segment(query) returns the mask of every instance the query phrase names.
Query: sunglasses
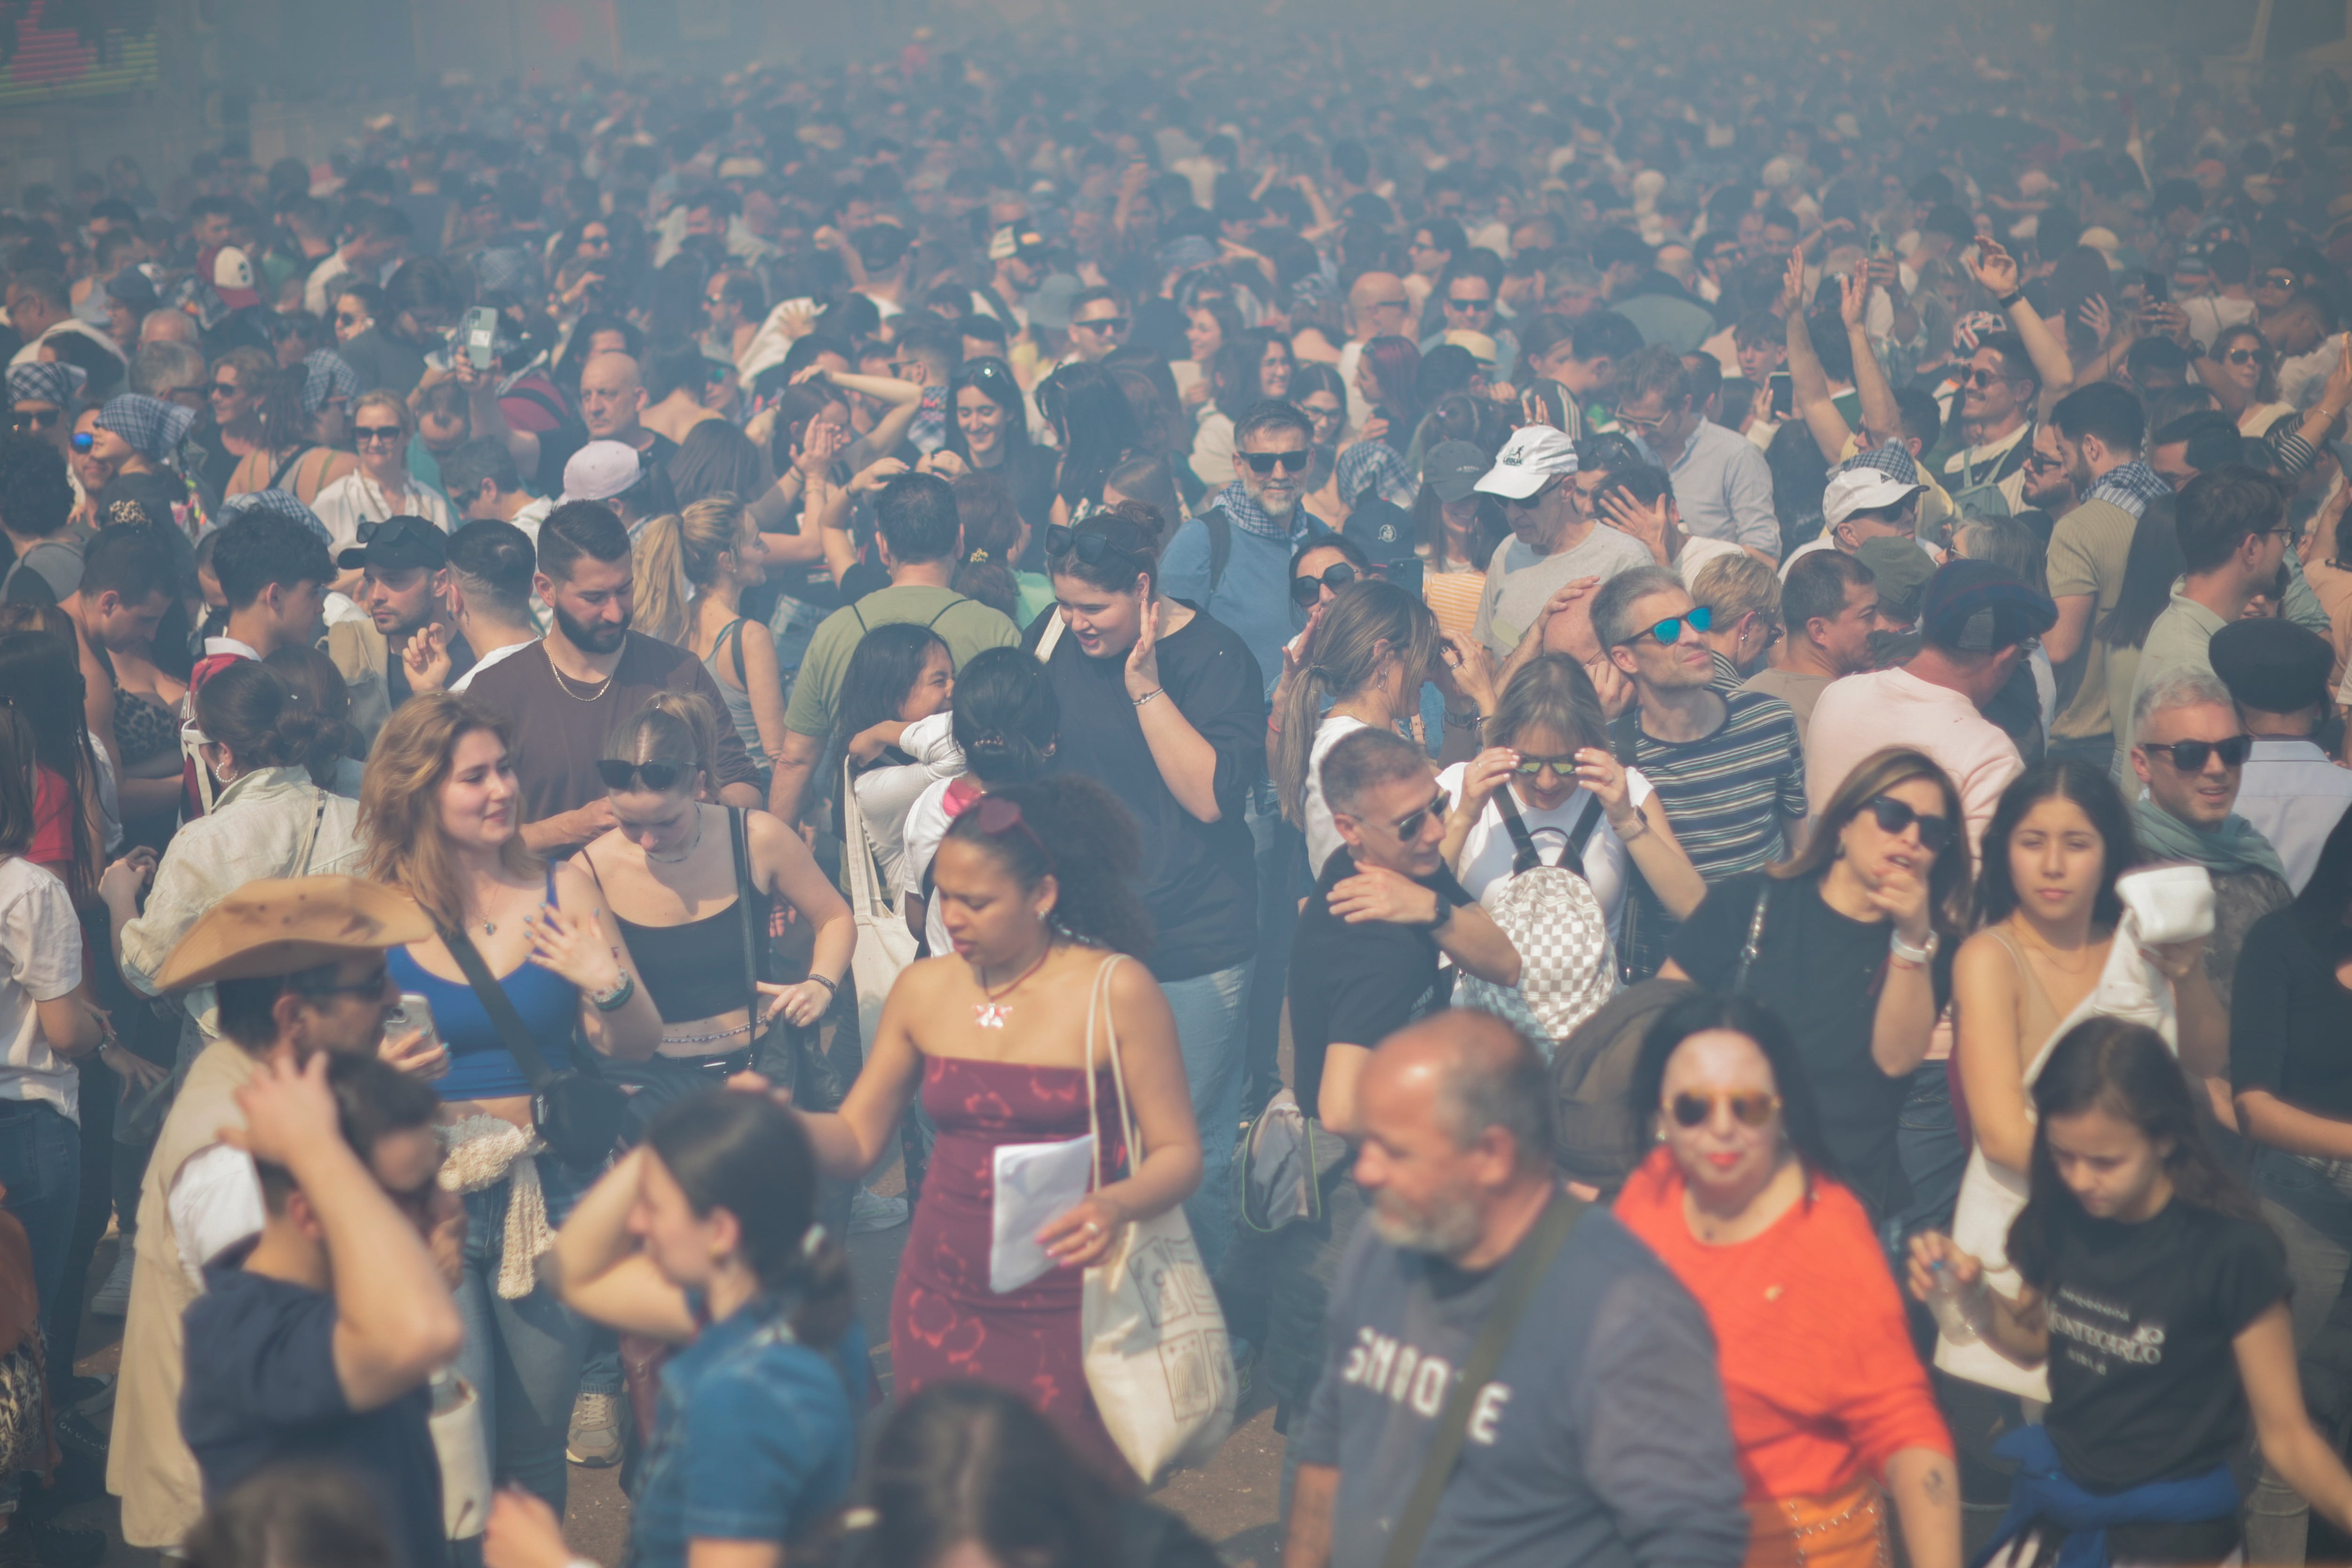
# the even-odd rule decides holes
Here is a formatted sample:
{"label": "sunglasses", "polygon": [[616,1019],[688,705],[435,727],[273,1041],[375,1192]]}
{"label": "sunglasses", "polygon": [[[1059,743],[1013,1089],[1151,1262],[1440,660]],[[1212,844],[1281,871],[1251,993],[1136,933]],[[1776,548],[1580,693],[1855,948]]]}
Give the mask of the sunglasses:
{"label": "sunglasses", "polygon": [[1737,1122],[1752,1129],[1764,1128],[1782,1108],[1781,1097],[1763,1091],[1728,1091],[1712,1094],[1681,1093],[1674,1096],[1667,1107],[1675,1122],[1685,1129],[1696,1129],[1710,1121],[1717,1105],[1727,1105]]}
{"label": "sunglasses", "polygon": [[1433,816],[1442,818],[1451,811],[1453,801],[1449,793],[1441,787],[1429,803],[1393,822],[1391,826],[1400,840],[1409,842],[1418,839],[1427,820]]}
{"label": "sunglasses", "polygon": [[1573,755],[1552,757],[1523,753],[1512,771],[1517,774],[1532,777],[1548,768],[1559,778],[1567,779],[1575,774],[1577,765]]}
{"label": "sunglasses", "polygon": [[2260,275],[2255,280],[2257,287],[2284,289],[2294,288],[2296,281],[2294,274],[2287,271],[2273,271]]}
{"label": "sunglasses", "polygon": [[1306,471],[1312,459],[1312,453],[1304,450],[1279,452],[1246,452],[1235,454],[1239,459],[1247,463],[1252,471],[1261,477],[1270,476],[1278,465],[1284,472],[1296,475]]}
{"label": "sunglasses", "polygon": [[211,395],[227,397],[238,395],[241,390],[236,384],[215,382],[207,389]]}
{"label": "sunglasses", "polygon": [[1124,332],[1130,323],[1126,317],[1112,317],[1073,321],[1072,327],[1082,328],[1102,334],[1114,335]]}
{"label": "sunglasses", "polygon": [[2210,758],[2218,756],[2226,769],[2242,767],[2251,754],[2252,736],[2242,734],[2217,742],[2186,741],[2167,744],[2143,744],[2139,749],[2151,756],[2164,756],[2179,771],[2190,773],[2202,773]]}
{"label": "sunglasses", "polygon": [[1493,310],[1495,302],[1490,299],[1459,299],[1449,297],[1443,301],[1448,310],[1482,312]]}
{"label": "sunglasses", "polygon": [[1101,533],[1079,533],[1066,524],[1048,524],[1046,550],[1049,558],[1059,559],[1074,554],[1080,562],[1091,566],[1098,566],[1108,561],[1115,561],[1139,574],[1145,570],[1142,563],[1132,553],[1116,545]]}
{"label": "sunglasses", "polygon": [[367,318],[354,313],[337,311],[335,318],[337,324],[349,327],[360,326]]}
{"label": "sunglasses", "polygon": [[1295,603],[1303,607],[1310,606],[1317,601],[1323,587],[1328,586],[1335,594],[1359,580],[1360,574],[1352,564],[1343,562],[1332,565],[1320,574],[1297,576],[1291,580],[1290,594]]}
{"label": "sunglasses", "polygon": [[1681,616],[1665,618],[1616,646],[1629,646],[1646,637],[1654,637],[1661,646],[1671,646],[1678,641],[1685,626],[1695,632],[1704,633],[1711,629],[1712,612],[1708,606],[1700,605]]}
{"label": "sunglasses", "polygon": [[20,408],[13,412],[12,417],[14,427],[19,431],[44,429],[55,425],[62,418],[62,410],[54,408],[44,411]]}
{"label": "sunglasses", "polygon": [[89,453],[94,447],[94,435],[89,432],[76,432],[69,437],[69,445],[72,450],[78,453]]}
{"label": "sunglasses", "polygon": [[388,442],[398,440],[402,435],[401,426],[356,426],[353,433],[356,440],[362,443],[379,440]]}
{"label": "sunglasses", "polygon": [[2236,349],[2229,352],[2224,357],[2226,363],[2232,364],[2247,364],[2260,363],[2263,356],[2257,351],[2251,349]]}
{"label": "sunglasses", "polygon": [[1954,841],[1950,821],[1944,816],[1920,813],[1908,804],[1895,797],[1883,795],[1873,797],[1866,805],[1881,830],[1895,835],[1916,825],[1920,844],[1931,853],[1940,854]]}
{"label": "sunglasses", "polygon": [[2024,466],[2036,471],[2049,471],[2062,468],[2065,466],[2061,458],[2032,452],[2026,458]]}
{"label": "sunglasses", "polygon": [[1973,368],[1962,379],[1963,384],[1972,387],[1983,388],[1999,384],[2009,379],[1997,373]]}
{"label": "sunglasses", "polygon": [[609,791],[625,791],[636,788],[656,792],[667,792],[677,786],[696,770],[685,764],[654,762],[633,763],[624,761],[606,759],[597,761],[596,771]]}

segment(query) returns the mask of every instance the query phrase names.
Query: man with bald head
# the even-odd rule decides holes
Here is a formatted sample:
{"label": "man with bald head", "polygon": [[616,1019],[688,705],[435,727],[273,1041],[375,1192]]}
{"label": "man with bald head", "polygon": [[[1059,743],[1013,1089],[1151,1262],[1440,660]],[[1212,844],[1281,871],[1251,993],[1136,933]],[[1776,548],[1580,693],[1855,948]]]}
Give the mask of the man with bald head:
{"label": "man with bald head", "polygon": [[598,353],[590,357],[583,370],[580,403],[582,416],[591,440],[617,440],[636,448],[645,470],[666,469],[668,459],[678,449],[676,442],[642,423],[646,398],[637,361],[626,353]]}
{"label": "man with bald head", "polygon": [[1402,278],[1391,272],[1374,271],[1360,275],[1350,289],[1349,300],[1349,340],[1341,347],[1339,371],[1348,390],[1349,428],[1360,428],[1372,411],[1357,387],[1357,372],[1363,347],[1377,336],[1412,336],[1415,330],[1415,309]]}
{"label": "man with bald head", "polygon": [[[1416,1559],[1427,1563],[1737,1565],[1745,1556],[1748,1529],[1710,1332],[1703,1311],[1650,1251],[1604,1210],[1568,1211],[1553,1169],[1549,1079],[1537,1052],[1496,1017],[1454,1009],[1392,1034],[1370,1057],[1358,1088],[1363,1134],[1354,1173],[1371,1207],[1330,1289],[1324,1370],[1303,1428],[1290,1437],[1298,1465],[1284,1560],[1286,1568],[1376,1568],[1415,1489],[1460,1376],[1516,1268],[1541,1265],[1494,1374],[1467,1402],[1459,1454]],[[1555,1243],[1548,1258],[1522,1249]]]}

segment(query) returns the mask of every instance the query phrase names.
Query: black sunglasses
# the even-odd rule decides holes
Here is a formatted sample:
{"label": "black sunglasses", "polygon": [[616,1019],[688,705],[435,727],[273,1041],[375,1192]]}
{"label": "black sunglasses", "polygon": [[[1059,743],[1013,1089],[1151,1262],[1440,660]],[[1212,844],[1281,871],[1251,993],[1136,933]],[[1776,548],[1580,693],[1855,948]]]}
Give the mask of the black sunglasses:
{"label": "black sunglasses", "polygon": [[1318,575],[1300,575],[1291,579],[1290,593],[1295,603],[1303,607],[1312,605],[1319,595],[1321,588],[1327,585],[1336,593],[1359,580],[1360,573],[1352,564],[1342,562],[1332,565]]}
{"label": "black sunglasses", "polygon": [[1459,299],[1448,296],[1444,302],[1446,308],[1464,311],[1485,311],[1493,310],[1495,302],[1492,299]]}
{"label": "black sunglasses", "polygon": [[1881,829],[1890,834],[1897,834],[1916,824],[1920,845],[1930,852],[1940,855],[1952,843],[1953,832],[1949,819],[1941,815],[1921,813],[1906,802],[1889,795],[1881,795],[1872,798],[1866,805]]}
{"label": "black sunglasses", "polygon": [[1107,561],[1116,561],[1132,572],[1142,574],[1146,567],[1138,557],[1110,542],[1106,536],[1095,532],[1080,533],[1068,525],[1048,524],[1045,552],[1050,558],[1057,560],[1074,554],[1081,562],[1090,566],[1099,566]]}
{"label": "black sunglasses", "polygon": [[2168,744],[2144,743],[2140,749],[2151,756],[2164,756],[2180,772],[2191,773],[2201,773],[2210,758],[2218,756],[2225,767],[2233,769],[2242,766],[2250,755],[2252,740],[2250,735],[2241,734],[2219,742],[2184,741]]}
{"label": "black sunglasses", "polygon": [[1074,321],[1071,325],[1102,333],[1114,334],[1125,331],[1129,324],[1127,318],[1115,316],[1113,317]]}
{"label": "black sunglasses", "polygon": [[1441,786],[1429,803],[1396,820],[1391,826],[1400,841],[1412,842],[1419,837],[1426,819],[1433,815],[1443,816],[1450,812],[1453,804],[1451,795]]}
{"label": "black sunglasses", "polygon": [[355,441],[362,443],[376,440],[392,441],[396,440],[403,435],[400,426],[355,426],[353,432]]}
{"label": "black sunglasses", "polygon": [[656,792],[667,792],[685,781],[695,770],[684,764],[653,762],[635,763],[618,760],[604,759],[597,761],[596,771],[608,790],[620,791],[640,788]]}
{"label": "black sunglasses", "polygon": [[240,393],[241,388],[234,383],[213,382],[207,390],[212,395],[222,396],[235,396]]}
{"label": "black sunglasses", "polygon": [[13,411],[12,419],[15,428],[19,431],[47,428],[58,423],[62,417],[62,410],[54,407],[47,410],[22,408]]}
{"label": "black sunglasses", "polygon": [[1301,450],[1279,452],[1246,452],[1235,454],[1239,459],[1246,462],[1254,472],[1262,477],[1272,475],[1278,464],[1286,473],[1296,474],[1304,472],[1312,461],[1312,452]]}

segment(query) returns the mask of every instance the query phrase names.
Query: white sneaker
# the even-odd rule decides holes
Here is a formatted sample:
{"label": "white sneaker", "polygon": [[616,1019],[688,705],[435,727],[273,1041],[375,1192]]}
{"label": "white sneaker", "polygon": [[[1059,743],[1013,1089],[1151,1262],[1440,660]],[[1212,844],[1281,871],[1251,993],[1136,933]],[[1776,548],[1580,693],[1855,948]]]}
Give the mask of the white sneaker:
{"label": "white sneaker", "polygon": [[136,1250],[127,1237],[119,1245],[117,1257],[109,1275],[90,1301],[89,1311],[96,1316],[116,1318],[127,1317]]}
{"label": "white sneaker", "polygon": [[877,1194],[861,1184],[854,1193],[850,1208],[849,1232],[854,1235],[874,1234],[893,1229],[907,1223],[909,1217],[908,1205],[904,1198]]}

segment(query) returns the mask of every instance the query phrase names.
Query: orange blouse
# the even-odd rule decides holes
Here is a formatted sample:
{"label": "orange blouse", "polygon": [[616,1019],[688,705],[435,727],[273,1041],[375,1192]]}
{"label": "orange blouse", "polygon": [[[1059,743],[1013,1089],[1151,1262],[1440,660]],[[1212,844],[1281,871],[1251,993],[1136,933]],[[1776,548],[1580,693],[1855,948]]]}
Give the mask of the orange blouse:
{"label": "orange blouse", "polygon": [[1660,1147],[1633,1173],[1615,1206],[1616,1217],[1647,1243],[1705,1309],[1717,1342],[1719,1367],[1748,1501],[1833,1497],[1861,1478],[1879,1479],[1894,1454],[1916,1447],[1951,1456],[1953,1446],[1909,1337],[1901,1299],[1864,1208],[1845,1188],[1825,1178],[1760,1236],[1733,1246],[1707,1246],[1693,1236],[1684,1211],[1685,1183],[1669,1150]]}

